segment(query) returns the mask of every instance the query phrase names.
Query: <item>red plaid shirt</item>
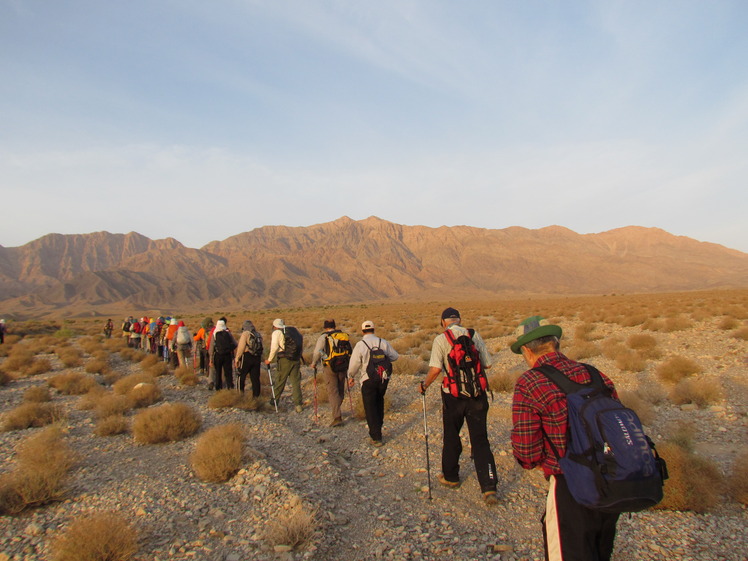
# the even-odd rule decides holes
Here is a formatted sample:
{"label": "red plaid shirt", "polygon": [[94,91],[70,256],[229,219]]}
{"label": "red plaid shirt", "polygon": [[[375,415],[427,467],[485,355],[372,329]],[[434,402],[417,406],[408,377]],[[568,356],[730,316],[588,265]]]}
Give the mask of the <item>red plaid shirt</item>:
{"label": "red plaid shirt", "polygon": [[[563,473],[548,441],[549,438],[562,458],[566,450],[567,412],[567,402],[565,394],[540,372],[528,369],[519,379],[515,387],[512,409],[513,423],[511,438],[515,457],[523,468],[528,469],[541,466],[546,477]],[[576,383],[589,384],[591,379],[586,369],[582,364],[568,358],[560,352],[547,353],[539,358],[534,367],[546,364],[552,365]],[[618,398],[613,384],[608,377],[601,373],[603,380],[613,391],[613,397]]]}

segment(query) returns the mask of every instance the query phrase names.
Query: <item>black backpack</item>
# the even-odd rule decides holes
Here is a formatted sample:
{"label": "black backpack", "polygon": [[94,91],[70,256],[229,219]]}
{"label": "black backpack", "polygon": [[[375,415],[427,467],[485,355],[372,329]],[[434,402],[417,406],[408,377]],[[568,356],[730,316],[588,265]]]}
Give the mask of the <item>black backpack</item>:
{"label": "black backpack", "polygon": [[446,374],[443,381],[443,385],[453,397],[468,398],[476,397],[486,392],[489,385],[481,363],[478,351],[473,341],[474,330],[469,329],[467,334],[456,337],[451,329],[446,329],[444,333],[447,340],[451,347],[450,351],[447,356],[447,365]]}
{"label": "black backpack", "polygon": [[233,339],[231,335],[228,331],[223,330],[221,331],[214,332],[213,337],[213,342],[215,354],[225,355],[231,353],[235,347]]}
{"label": "black backpack", "polygon": [[568,414],[567,447],[564,457],[560,457],[552,441],[548,441],[563,471],[570,491],[576,502],[590,509],[611,513],[634,512],[656,505],[663,497],[663,482],[668,477],[665,461],[659,457],[652,442],[646,434],[636,413],[612,397],[612,392],[605,384],[598,370],[585,364],[591,378],[589,385],[576,383],[550,364],[535,368],[567,395]]}
{"label": "black backpack", "polygon": [[349,335],[338,330],[329,333],[326,339],[327,347],[326,349],[327,357],[324,362],[330,367],[333,372],[340,373],[346,373],[349,366],[352,350]]}
{"label": "black backpack", "polygon": [[295,327],[287,326],[283,329],[284,339],[284,349],[280,356],[292,360],[299,360],[301,357],[303,346],[303,338],[300,332]]}
{"label": "black backpack", "polygon": [[361,340],[369,350],[370,354],[366,369],[369,380],[376,382],[382,383],[389,380],[393,370],[392,362],[381,347],[381,337],[378,344],[371,348],[365,341]]}

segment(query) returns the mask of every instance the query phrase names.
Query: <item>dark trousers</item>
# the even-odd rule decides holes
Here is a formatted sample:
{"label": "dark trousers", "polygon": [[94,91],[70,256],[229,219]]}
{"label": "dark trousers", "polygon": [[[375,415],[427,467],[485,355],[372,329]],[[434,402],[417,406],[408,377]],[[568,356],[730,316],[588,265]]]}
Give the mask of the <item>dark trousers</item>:
{"label": "dark trousers", "polygon": [[261,358],[248,353],[244,353],[241,360],[239,371],[239,388],[241,392],[245,392],[245,380],[248,373],[252,387],[252,393],[253,397],[259,397],[261,388],[260,385],[260,372]]}
{"label": "dark trousers", "polygon": [[362,383],[362,398],[367,422],[371,439],[377,441],[382,441],[382,428],[384,417],[384,396],[386,392],[389,380],[379,383],[368,379]]}
{"label": "dark trousers", "polygon": [[227,389],[234,389],[233,376],[233,357],[230,353],[224,354],[220,354],[216,353],[213,357],[213,361],[215,369],[214,376],[214,386],[215,390],[219,390],[223,389],[222,378],[223,377]]}
{"label": "dark trousers", "polygon": [[459,482],[459,460],[462,450],[460,431],[465,421],[467,422],[472,452],[476,473],[482,492],[495,491],[497,484],[496,466],[487,435],[487,415],[489,406],[486,394],[473,398],[457,398],[441,391],[443,404],[443,425],[444,431],[442,457],[442,473],[448,481]]}
{"label": "dark trousers", "polygon": [[551,476],[545,512],[542,518],[545,553],[545,561],[607,561],[611,559],[615,538],[618,514],[604,513],[589,509],[579,504],[573,499],[563,475]]}

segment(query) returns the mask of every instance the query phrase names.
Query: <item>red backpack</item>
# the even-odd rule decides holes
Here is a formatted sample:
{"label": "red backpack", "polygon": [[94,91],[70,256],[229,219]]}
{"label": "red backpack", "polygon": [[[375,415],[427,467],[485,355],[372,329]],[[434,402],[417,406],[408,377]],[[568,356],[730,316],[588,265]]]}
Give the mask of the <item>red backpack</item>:
{"label": "red backpack", "polygon": [[488,382],[481,363],[479,353],[472,339],[475,331],[469,328],[467,334],[456,337],[451,329],[446,329],[444,333],[451,347],[450,351],[447,356],[447,370],[443,381],[443,385],[453,397],[473,398],[485,393],[488,387]]}

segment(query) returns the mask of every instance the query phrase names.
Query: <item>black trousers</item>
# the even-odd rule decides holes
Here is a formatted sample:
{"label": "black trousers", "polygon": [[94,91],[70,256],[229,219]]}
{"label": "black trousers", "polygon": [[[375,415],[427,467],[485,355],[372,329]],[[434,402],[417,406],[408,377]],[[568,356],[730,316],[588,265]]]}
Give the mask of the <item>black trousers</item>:
{"label": "black trousers", "polygon": [[459,461],[462,450],[462,443],[460,437],[460,431],[465,421],[467,422],[472,452],[476,473],[482,492],[496,491],[497,479],[495,462],[487,436],[487,414],[489,406],[486,394],[473,398],[457,398],[441,391],[443,404],[443,425],[444,431],[442,457],[442,473],[448,481],[459,482]]}
{"label": "black trousers", "polygon": [[389,380],[379,383],[368,379],[362,383],[362,398],[367,422],[371,439],[377,441],[382,441],[382,428],[384,417],[384,396],[386,392]]}
{"label": "black trousers", "polygon": [[223,389],[222,376],[225,381],[227,389],[234,389],[233,376],[233,357],[230,353],[224,354],[220,354],[216,353],[213,357],[213,361],[215,369],[214,378],[214,386],[215,390],[219,390]]}
{"label": "black trousers", "polygon": [[542,518],[545,553],[545,561],[609,561],[612,555],[619,514],[603,513],[589,509],[577,503],[572,496],[563,475],[551,476],[545,512]]}
{"label": "black trousers", "polygon": [[245,382],[247,374],[249,374],[252,390],[253,397],[259,397],[261,388],[260,385],[260,379],[261,357],[252,355],[248,353],[244,353],[240,362],[239,375],[239,388],[241,392],[245,392]]}

